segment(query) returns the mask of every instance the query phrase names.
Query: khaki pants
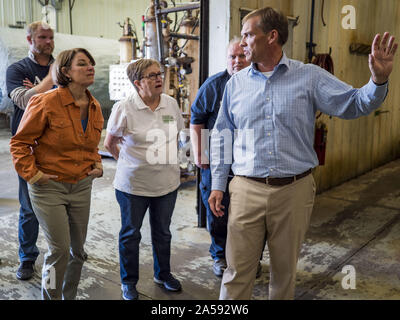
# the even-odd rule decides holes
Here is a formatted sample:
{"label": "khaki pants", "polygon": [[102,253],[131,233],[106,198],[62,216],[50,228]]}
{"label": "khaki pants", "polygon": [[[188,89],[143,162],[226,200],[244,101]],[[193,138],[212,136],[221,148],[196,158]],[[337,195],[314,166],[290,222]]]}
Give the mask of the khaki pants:
{"label": "khaki pants", "polygon": [[228,266],[223,275],[220,293],[220,299],[247,300],[251,298],[259,259],[263,249],[264,241],[266,236],[270,258],[270,270],[269,299],[294,299],[294,294],[297,262],[303,240],[309,224],[315,197],[315,184],[312,174],[283,187],[275,187],[242,177],[236,176],[229,185],[231,201],[229,209],[228,230],[226,253],[227,262]]}
{"label": "khaki pants", "polygon": [[61,299],[70,300],[75,299],[79,282],[84,259],[83,254],[83,246],[86,238],[90,207],[91,192],[93,177],[88,177],[75,184],[51,181],[44,185],[29,185],[29,193],[34,211],[40,226],[44,233],[48,246],[48,251],[45,256],[42,274],[42,298],[46,300],[49,299]]}

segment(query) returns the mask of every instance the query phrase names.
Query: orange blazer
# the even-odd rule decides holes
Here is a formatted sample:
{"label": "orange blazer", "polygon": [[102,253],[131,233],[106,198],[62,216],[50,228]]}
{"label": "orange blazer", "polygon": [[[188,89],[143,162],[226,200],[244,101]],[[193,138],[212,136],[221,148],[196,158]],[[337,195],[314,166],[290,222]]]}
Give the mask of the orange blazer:
{"label": "orange blazer", "polygon": [[15,168],[19,175],[29,183],[33,184],[41,178],[44,173],[59,176],[56,180],[69,183],[76,183],[87,176],[88,172],[95,168],[102,168],[101,157],[98,152],[98,148],[104,121],[99,102],[86,90],[89,97],[88,124],[84,133],[80,118],[80,108],[75,105],[73,97],[68,88],[61,87],[42,94],[35,95],[30,100],[19,125],[17,133],[11,138],[10,148]]}

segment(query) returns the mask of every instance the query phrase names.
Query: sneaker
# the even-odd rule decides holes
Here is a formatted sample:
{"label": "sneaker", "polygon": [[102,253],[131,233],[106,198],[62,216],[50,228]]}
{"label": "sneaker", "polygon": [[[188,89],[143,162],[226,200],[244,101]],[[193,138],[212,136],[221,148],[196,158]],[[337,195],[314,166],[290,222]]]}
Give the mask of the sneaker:
{"label": "sneaker", "polygon": [[173,292],[180,291],[182,288],[180,282],[175,278],[174,278],[172,274],[169,274],[167,278],[167,279],[164,280],[154,277],[154,282],[160,285],[162,285],[169,291],[175,291]]}
{"label": "sneaker", "polygon": [[261,262],[259,262],[257,268],[256,278],[260,278],[262,274],[262,269]]}
{"label": "sneaker", "polygon": [[20,264],[20,265],[16,274],[17,279],[22,280],[28,280],[32,278],[34,274],[34,266],[35,262],[33,261],[22,261]]}
{"label": "sneaker", "polygon": [[218,277],[222,277],[223,273],[227,267],[227,264],[225,259],[220,259],[215,261],[214,260],[213,266],[213,270],[214,274]]}
{"label": "sneaker", "polygon": [[138,293],[135,285],[127,284],[122,284],[121,287],[122,292],[122,296],[124,300],[138,300]]}

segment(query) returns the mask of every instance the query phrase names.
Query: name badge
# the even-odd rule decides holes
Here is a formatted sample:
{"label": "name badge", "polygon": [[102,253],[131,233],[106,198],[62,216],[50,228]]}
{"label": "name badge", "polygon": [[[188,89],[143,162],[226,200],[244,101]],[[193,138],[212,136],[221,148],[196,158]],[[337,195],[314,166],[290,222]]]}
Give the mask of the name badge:
{"label": "name badge", "polygon": [[163,123],[170,124],[168,123],[174,122],[174,117],[170,115],[163,115],[162,118]]}

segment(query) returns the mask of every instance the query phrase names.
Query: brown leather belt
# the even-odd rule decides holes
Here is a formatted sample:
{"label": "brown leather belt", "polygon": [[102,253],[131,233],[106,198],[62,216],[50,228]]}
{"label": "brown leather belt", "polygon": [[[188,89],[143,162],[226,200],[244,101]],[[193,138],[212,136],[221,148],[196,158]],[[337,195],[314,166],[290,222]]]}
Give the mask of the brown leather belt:
{"label": "brown leather belt", "polygon": [[254,177],[244,176],[240,176],[262,183],[267,184],[271,186],[282,186],[290,184],[300,179],[305,177],[310,174],[311,174],[312,170],[310,168],[309,170],[305,172],[295,176],[290,177],[278,178],[273,178],[269,177],[265,178]]}

